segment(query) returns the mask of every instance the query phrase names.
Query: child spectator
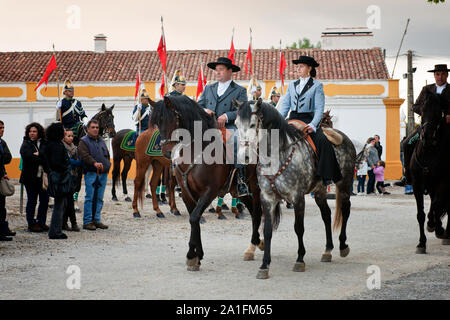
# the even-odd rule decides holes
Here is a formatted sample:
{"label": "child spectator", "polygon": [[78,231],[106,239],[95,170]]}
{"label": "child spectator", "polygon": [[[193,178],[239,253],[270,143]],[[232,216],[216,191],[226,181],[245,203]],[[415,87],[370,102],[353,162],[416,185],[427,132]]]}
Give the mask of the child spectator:
{"label": "child spectator", "polygon": [[357,188],[357,195],[363,195],[364,193],[365,186],[365,182],[367,174],[368,168],[367,159],[365,156],[362,161],[359,163],[357,173],[357,179],[358,183]]}
{"label": "child spectator", "polygon": [[379,160],[376,167],[373,170],[374,175],[375,173],[376,189],[378,190],[379,194],[389,195],[390,193],[385,191],[384,186],[384,180],[385,162],[380,160]]}

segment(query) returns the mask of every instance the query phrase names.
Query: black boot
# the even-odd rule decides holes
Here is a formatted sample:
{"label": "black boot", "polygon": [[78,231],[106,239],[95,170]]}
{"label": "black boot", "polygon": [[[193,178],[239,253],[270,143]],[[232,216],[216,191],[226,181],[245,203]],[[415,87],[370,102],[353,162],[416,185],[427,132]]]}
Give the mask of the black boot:
{"label": "black boot", "polygon": [[12,241],[12,238],[11,237],[3,236],[5,235],[0,235],[0,241]]}
{"label": "black boot", "polygon": [[166,195],[165,193],[161,193],[160,196],[162,205],[163,204],[168,204],[167,197],[166,199]]}
{"label": "black boot", "polygon": [[238,186],[237,184],[238,197],[241,197],[249,195],[249,192],[248,187],[245,182],[245,167],[239,167],[238,170],[238,175],[237,180]]}
{"label": "black boot", "polygon": [[[1,235],[6,237],[15,236],[16,234],[16,232],[12,232],[9,228],[8,222],[5,221],[5,222],[0,225],[0,233]],[[8,241],[10,240],[5,240]]]}

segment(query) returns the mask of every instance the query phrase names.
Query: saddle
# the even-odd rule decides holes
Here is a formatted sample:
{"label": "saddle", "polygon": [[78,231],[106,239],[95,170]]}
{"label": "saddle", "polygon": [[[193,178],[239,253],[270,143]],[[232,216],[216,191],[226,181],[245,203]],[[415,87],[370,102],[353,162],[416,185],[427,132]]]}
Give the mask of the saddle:
{"label": "saddle", "polygon": [[[333,129],[328,127],[321,127],[322,130],[327,139],[335,146],[340,146],[343,142],[343,136],[339,133]],[[288,124],[293,126],[298,130],[302,131],[306,134],[304,131],[307,124],[300,120],[294,120],[290,120],[289,119]],[[311,146],[317,155],[316,147],[314,143],[309,135],[305,138],[307,141]]]}

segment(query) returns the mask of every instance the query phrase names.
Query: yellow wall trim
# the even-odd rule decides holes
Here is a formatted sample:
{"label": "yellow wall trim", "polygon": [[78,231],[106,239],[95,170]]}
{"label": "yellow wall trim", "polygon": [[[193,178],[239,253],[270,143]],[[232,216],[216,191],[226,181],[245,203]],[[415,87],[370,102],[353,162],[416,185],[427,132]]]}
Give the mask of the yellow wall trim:
{"label": "yellow wall trim", "polygon": [[0,97],[11,98],[17,98],[21,97],[24,93],[23,89],[19,87],[0,87]]}
{"label": "yellow wall trim", "polygon": [[28,102],[35,102],[37,99],[37,92],[34,90],[37,85],[37,83],[35,82],[26,82],[26,91],[27,95],[26,100]]}
{"label": "yellow wall trim", "polygon": [[[102,97],[134,97],[135,91],[135,86],[84,86],[76,87],[75,85],[75,97],[85,97],[89,98]],[[40,90],[40,94],[44,97],[58,97],[57,87],[48,87],[47,91],[44,89]]]}
{"label": "yellow wall trim", "polygon": [[362,85],[348,84],[350,85],[342,84],[328,84],[324,85],[324,94],[328,96],[345,95],[380,95],[385,92],[385,88],[383,85],[373,84],[366,85]]}

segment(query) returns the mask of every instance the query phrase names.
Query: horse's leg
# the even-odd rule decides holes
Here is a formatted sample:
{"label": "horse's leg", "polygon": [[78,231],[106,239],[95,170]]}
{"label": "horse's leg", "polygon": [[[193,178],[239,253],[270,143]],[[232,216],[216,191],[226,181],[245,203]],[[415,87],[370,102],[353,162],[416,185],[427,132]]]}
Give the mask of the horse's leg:
{"label": "horse's leg", "polygon": [[175,195],[175,188],[177,184],[176,177],[172,174],[174,169],[170,167],[169,172],[168,186],[169,190],[169,198],[170,212],[176,216],[180,216],[181,215],[179,211],[176,206]]}
{"label": "horse's leg", "polygon": [[320,209],[321,215],[323,221],[325,226],[326,236],[326,247],[325,251],[322,256],[321,261],[324,262],[331,262],[332,256],[331,251],[334,249],[332,237],[331,218],[331,211],[327,203],[325,188],[321,188],[320,190],[316,190],[314,194],[316,203]]}
{"label": "horse's leg", "polygon": [[122,158],[120,154],[116,154],[113,160],[112,180],[112,201],[118,201],[118,199],[116,195],[116,186],[117,180],[119,176],[120,172],[120,165]]}
{"label": "horse's leg", "polygon": [[153,166],[153,171],[152,176],[150,180],[150,185],[152,197],[153,210],[155,211],[158,218],[164,218],[164,215],[161,211],[158,204],[158,199],[156,194],[156,190],[159,183],[161,174],[163,170],[163,165],[158,161],[156,160],[152,162]]}
{"label": "horse's leg", "polygon": [[248,248],[244,253],[244,261],[254,260],[254,255],[257,246],[260,250],[264,250],[264,240],[260,239],[259,228],[261,223],[262,215],[259,190],[256,190],[257,186],[252,187],[250,183],[250,189],[252,193],[252,197],[242,197],[241,199],[249,211],[251,215],[252,219],[252,233],[251,242]]}
{"label": "horse's leg", "polygon": [[132,160],[133,159],[128,156],[125,156],[124,159],[124,166],[121,175],[122,180],[123,194],[126,195],[125,201],[130,202],[131,202],[131,200],[129,196],[128,197],[127,186],[127,177],[131,166]]}
{"label": "horse's leg", "polygon": [[279,205],[277,201],[270,202],[267,200],[263,200],[262,205],[264,216],[264,251],[263,262],[257,274],[257,279],[265,279],[269,278],[269,266],[271,262],[271,241],[273,228],[272,223],[272,213],[276,210],[276,206]]}
{"label": "horse's leg", "polygon": [[[351,202],[350,201],[350,184],[346,186],[344,185],[336,185],[336,193],[337,191],[336,198],[337,196],[336,206],[340,205],[340,207],[342,214],[342,223],[339,238],[340,243],[339,247],[340,251],[340,257],[346,257],[350,253],[350,249],[346,242],[347,239],[346,232],[347,223],[350,215]],[[339,197],[339,202],[338,200]]]}
{"label": "horse's leg", "polygon": [[187,254],[187,271],[199,271],[200,266],[200,262],[203,258],[204,254],[201,241],[200,219],[202,214],[212,200],[213,200],[214,196],[211,196],[211,193],[208,189],[201,197],[198,201],[197,204],[190,214],[189,220],[191,227],[191,231],[189,245],[189,250]]}
{"label": "horse's leg", "polygon": [[295,264],[293,268],[293,272],[304,272],[305,270],[304,255],[305,257],[306,252],[303,241],[304,229],[304,220],[305,202],[304,195],[300,195],[297,199],[294,204],[295,219],[294,228],[297,235],[298,241],[298,256]]}
{"label": "horse's leg", "polygon": [[145,191],[145,177],[148,166],[149,167],[150,163],[150,159],[143,159],[138,162],[136,162],[136,176],[134,180],[134,194],[132,204],[133,212],[133,216],[137,218],[141,216],[138,209],[138,199],[142,199],[139,195]]}
{"label": "horse's leg", "polygon": [[424,230],[425,217],[424,206],[423,190],[416,184],[417,185],[413,185],[413,190],[416,201],[417,211],[417,219],[419,223],[419,227],[420,235],[419,244],[417,245],[416,252],[418,254],[422,254],[426,253],[426,238]]}

